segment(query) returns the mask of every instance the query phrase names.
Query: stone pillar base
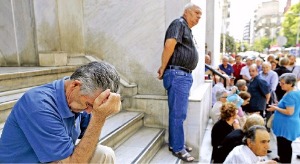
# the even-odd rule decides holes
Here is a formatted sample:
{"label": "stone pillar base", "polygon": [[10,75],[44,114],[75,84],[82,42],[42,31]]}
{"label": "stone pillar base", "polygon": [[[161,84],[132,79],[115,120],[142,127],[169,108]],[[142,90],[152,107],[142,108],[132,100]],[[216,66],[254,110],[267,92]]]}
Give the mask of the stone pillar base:
{"label": "stone pillar base", "polygon": [[67,64],[67,55],[68,57],[67,53],[59,52],[51,52],[49,53],[40,53],[39,56],[39,65],[42,66],[66,66]]}

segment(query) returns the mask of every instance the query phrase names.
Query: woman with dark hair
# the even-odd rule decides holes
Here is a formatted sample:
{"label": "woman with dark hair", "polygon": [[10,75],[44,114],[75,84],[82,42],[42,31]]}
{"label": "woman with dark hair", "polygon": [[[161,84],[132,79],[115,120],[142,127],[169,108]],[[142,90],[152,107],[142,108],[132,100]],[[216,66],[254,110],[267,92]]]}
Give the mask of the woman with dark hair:
{"label": "woman with dark hair", "polygon": [[274,111],[274,118],[272,126],[273,133],[276,135],[277,139],[278,154],[279,158],[279,162],[284,163],[291,163],[292,151],[292,143],[296,138],[300,136],[300,116],[299,118],[300,112],[300,92],[295,89],[296,80],[296,76],[292,73],[286,73],[282,75],[281,74],[280,78],[280,85],[282,90],[286,92],[285,94],[279,102],[278,105],[269,105],[268,111]]}
{"label": "woman with dark hair", "polygon": [[237,129],[233,131],[226,136],[221,143],[221,144],[218,149],[218,155],[215,159],[214,162],[217,163],[223,163],[227,156],[236,146],[244,144],[243,143],[243,141],[242,141],[249,128],[254,125],[259,125],[264,126],[265,123],[263,117],[258,114],[255,113],[247,117],[246,121],[242,129]]}
{"label": "woman with dark hair", "polygon": [[220,118],[222,118],[217,122],[215,123],[212,129],[211,137],[213,149],[212,154],[212,163],[214,160],[216,156],[217,158],[217,151],[218,147],[226,136],[235,129],[239,129],[240,127],[237,120],[236,121],[237,115],[238,110],[235,103],[227,102],[222,105],[221,110]]}
{"label": "woman with dark hair", "polygon": [[[278,75],[279,78],[282,74],[287,73],[291,73],[291,71],[287,69],[287,68],[289,64],[289,59],[286,57],[282,58],[281,58],[279,62],[279,67],[274,70]],[[277,85],[277,87],[275,91],[277,97],[277,101],[280,101],[283,96],[285,93],[286,92],[282,90],[280,85]]]}

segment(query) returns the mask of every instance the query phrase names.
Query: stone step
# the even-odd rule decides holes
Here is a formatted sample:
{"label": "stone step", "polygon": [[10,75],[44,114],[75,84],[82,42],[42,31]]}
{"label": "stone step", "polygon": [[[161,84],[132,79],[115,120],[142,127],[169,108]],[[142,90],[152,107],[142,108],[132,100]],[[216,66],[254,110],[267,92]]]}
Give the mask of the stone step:
{"label": "stone step", "polygon": [[108,118],[105,123],[100,136],[99,141],[100,144],[105,145],[111,147],[115,149],[143,126],[143,123],[144,113],[138,112],[131,112],[124,110],[121,111],[121,112]]}
{"label": "stone step", "polygon": [[212,119],[209,119],[207,126],[205,129],[204,135],[200,149],[201,150],[200,153],[200,157],[199,162],[202,163],[210,163],[212,154],[211,137],[211,132],[213,125]]}
{"label": "stone step", "polygon": [[7,118],[7,117],[11,111],[12,108],[20,97],[28,90],[32,88],[33,87],[28,87],[30,88],[25,88],[8,91],[2,92],[0,94],[0,123],[5,122]]}
{"label": "stone step", "polygon": [[183,162],[182,160],[176,157],[169,151],[168,145],[167,143],[163,145],[159,151],[155,155],[149,163],[150,164],[182,164]]}
{"label": "stone step", "polygon": [[133,135],[121,145],[115,149],[116,158],[116,163],[120,164],[127,163],[148,163],[161,147],[164,142],[164,138],[165,130],[156,128],[155,128],[144,127],[140,129]]}
{"label": "stone step", "polygon": [[[144,116],[144,114],[140,112],[129,112],[124,110],[119,113],[108,118],[102,130],[102,132],[99,139],[99,143],[110,147],[115,148],[121,144],[134,133],[138,130],[143,126],[143,124],[142,120]],[[0,136],[1,136],[5,122],[1,123],[0,124]]]}
{"label": "stone step", "polygon": [[44,84],[57,79],[61,78],[65,76],[70,76],[78,66],[63,66],[61,67],[0,67],[0,92],[13,90],[30,87]]}

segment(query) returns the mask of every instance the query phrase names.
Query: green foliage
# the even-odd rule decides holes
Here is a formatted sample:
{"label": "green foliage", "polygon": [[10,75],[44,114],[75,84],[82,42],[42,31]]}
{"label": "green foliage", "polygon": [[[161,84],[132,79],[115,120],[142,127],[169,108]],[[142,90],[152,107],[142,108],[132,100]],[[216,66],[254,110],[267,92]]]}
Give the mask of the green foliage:
{"label": "green foliage", "polygon": [[[228,53],[236,52],[236,50],[235,41],[233,37],[228,34],[226,34],[225,37],[226,41],[225,42],[225,51]],[[221,38],[220,42],[221,42],[220,48],[220,52],[223,52],[223,35],[225,34],[221,34]]]}
{"label": "green foliage", "polygon": [[269,48],[272,41],[272,40],[266,37],[261,37],[263,38],[257,39],[255,40],[253,46],[253,50],[259,52],[264,52],[262,51],[266,48]]}
{"label": "green foliage", "polygon": [[[300,14],[300,3],[298,3],[294,5],[285,13],[284,18],[284,20],[282,24],[283,32],[284,36],[287,37],[287,42],[286,47],[295,46],[296,42],[297,34],[298,30],[300,30],[299,28]],[[298,43],[300,42],[300,39],[299,38]]]}
{"label": "green foliage", "polygon": [[248,42],[236,42],[236,50],[239,52],[244,52],[250,50],[250,46]]}

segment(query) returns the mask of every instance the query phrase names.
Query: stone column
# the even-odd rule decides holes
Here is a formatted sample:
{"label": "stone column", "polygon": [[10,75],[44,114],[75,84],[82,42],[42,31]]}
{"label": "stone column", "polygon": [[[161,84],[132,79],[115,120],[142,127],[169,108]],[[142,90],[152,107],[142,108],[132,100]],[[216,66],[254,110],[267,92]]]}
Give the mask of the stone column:
{"label": "stone column", "polygon": [[213,67],[217,67],[220,61],[220,41],[222,25],[222,6],[220,0],[209,0],[206,5],[207,9],[205,14],[207,15],[206,22],[206,40],[205,40],[207,44],[207,52],[210,51],[212,55],[211,58],[211,64]]}

